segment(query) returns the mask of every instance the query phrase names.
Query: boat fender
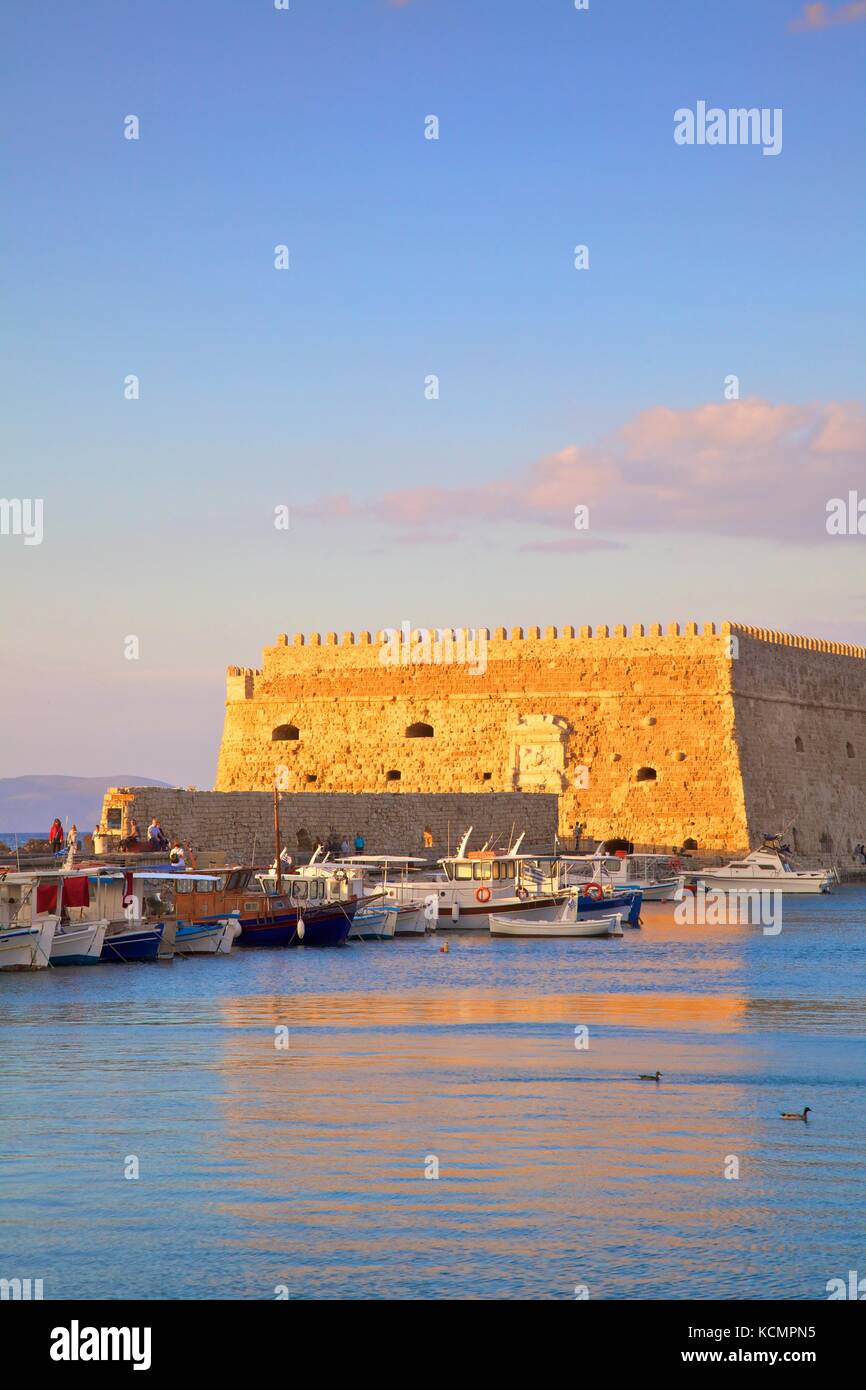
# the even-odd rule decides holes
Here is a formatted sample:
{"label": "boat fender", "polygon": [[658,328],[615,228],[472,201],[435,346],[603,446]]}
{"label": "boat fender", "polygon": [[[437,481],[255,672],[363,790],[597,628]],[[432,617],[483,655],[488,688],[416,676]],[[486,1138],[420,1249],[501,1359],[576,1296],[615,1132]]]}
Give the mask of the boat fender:
{"label": "boat fender", "polygon": [[297,936],[299,940],[303,941],[305,934],[305,925],[303,919],[299,918],[297,925]]}
{"label": "boat fender", "polygon": [[475,894],[476,900],[480,903],[485,903],[490,900],[491,894],[491,890],[486,887],[480,887]]}

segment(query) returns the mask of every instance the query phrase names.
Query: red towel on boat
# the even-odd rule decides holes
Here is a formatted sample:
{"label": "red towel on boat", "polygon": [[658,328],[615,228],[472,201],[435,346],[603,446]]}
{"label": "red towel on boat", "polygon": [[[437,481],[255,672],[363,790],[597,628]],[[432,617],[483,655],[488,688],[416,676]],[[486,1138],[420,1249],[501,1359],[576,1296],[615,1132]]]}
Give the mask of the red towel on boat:
{"label": "red towel on boat", "polygon": [[88,877],[77,877],[63,878],[63,904],[67,907],[87,907],[90,903]]}
{"label": "red towel on boat", "polygon": [[55,913],[57,905],[58,890],[57,884],[37,884],[36,899],[36,911],[38,915]]}

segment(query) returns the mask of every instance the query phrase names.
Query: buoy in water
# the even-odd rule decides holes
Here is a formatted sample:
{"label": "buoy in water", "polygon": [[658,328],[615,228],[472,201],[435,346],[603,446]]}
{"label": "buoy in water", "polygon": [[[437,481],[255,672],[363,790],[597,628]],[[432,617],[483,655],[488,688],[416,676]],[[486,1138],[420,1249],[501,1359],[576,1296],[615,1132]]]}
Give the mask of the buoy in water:
{"label": "buoy in water", "polygon": [[440,953],[448,954],[449,950],[449,946],[447,942],[440,946]]}

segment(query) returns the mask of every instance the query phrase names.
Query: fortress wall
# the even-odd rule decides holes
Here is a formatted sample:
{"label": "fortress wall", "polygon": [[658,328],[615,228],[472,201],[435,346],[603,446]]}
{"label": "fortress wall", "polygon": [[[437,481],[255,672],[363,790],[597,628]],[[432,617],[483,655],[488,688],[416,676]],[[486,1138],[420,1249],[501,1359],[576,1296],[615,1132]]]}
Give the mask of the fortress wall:
{"label": "fortress wall", "polygon": [[[746,847],[748,831],[734,720],[727,633],[690,624],[681,635],[678,627],[625,628],[494,630],[482,649],[469,647],[462,661],[448,661],[448,651],[404,646],[395,664],[385,664],[380,634],[283,637],[265,651],[262,671],[229,670],[226,715],[216,786],[221,791],[273,787],[275,778],[290,791],[378,792],[537,791],[560,796],[560,833],[569,834],[577,819],[594,838],[619,832],[642,844],[679,844],[692,837],[702,849]],[[433,726],[433,738],[406,738],[407,727],[420,721]],[[298,727],[297,739],[272,741],[272,731],[284,723]],[[656,771],[654,780],[636,780],[644,767]],[[387,781],[387,773],[400,772],[400,781]]]}
{"label": "fortress wall", "polygon": [[[557,804],[555,796],[491,795],[394,795],[384,792],[365,795],[308,793],[301,796],[280,795],[281,841],[293,853],[304,846],[298,840],[301,831],[311,846],[334,830],[340,839],[362,833],[367,853],[419,853],[424,829],[430,827],[437,856],[454,847],[464,831],[474,825],[472,847],[479,848],[488,834],[497,834],[499,845],[507,844],[513,827],[527,830],[524,848],[551,852],[557,821]],[[120,807],[125,811],[122,834],[127,832],[130,818],[136,819],[142,836],[154,815],[168,836],[201,851],[223,851],[229,862],[249,861],[255,851],[257,862],[272,861],[274,852],[273,791],[227,793],[142,787],[108,789],[104,799],[100,825],[107,826],[109,808]]]}
{"label": "fortress wall", "polygon": [[732,664],[736,739],[740,753],[747,818],[752,843],[765,832],[785,832],[804,853],[831,853],[844,859],[855,843],[866,841],[866,664],[856,648],[745,628],[735,628],[740,651]]}

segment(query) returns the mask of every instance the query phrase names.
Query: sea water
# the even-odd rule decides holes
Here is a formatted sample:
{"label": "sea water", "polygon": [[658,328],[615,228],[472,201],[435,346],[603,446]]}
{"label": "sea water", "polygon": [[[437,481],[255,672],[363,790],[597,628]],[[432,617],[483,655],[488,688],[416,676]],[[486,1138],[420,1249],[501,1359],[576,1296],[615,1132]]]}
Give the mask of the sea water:
{"label": "sea water", "polygon": [[[783,930],[676,925],[672,903],[645,906],[646,926],[617,940],[491,940],[485,931],[352,944],[341,950],[238,950],[230,957],[0,975],[0,1278],[42,1279],[45,1298],[72,1298],[827,1298],[827,1285],[866,1265],[866,889],[843,887],[827,898],[785,898]],[[778,1118],[809,1105],[808,1125]],[[660,1069],[659,1084],[636,1078]]]}

